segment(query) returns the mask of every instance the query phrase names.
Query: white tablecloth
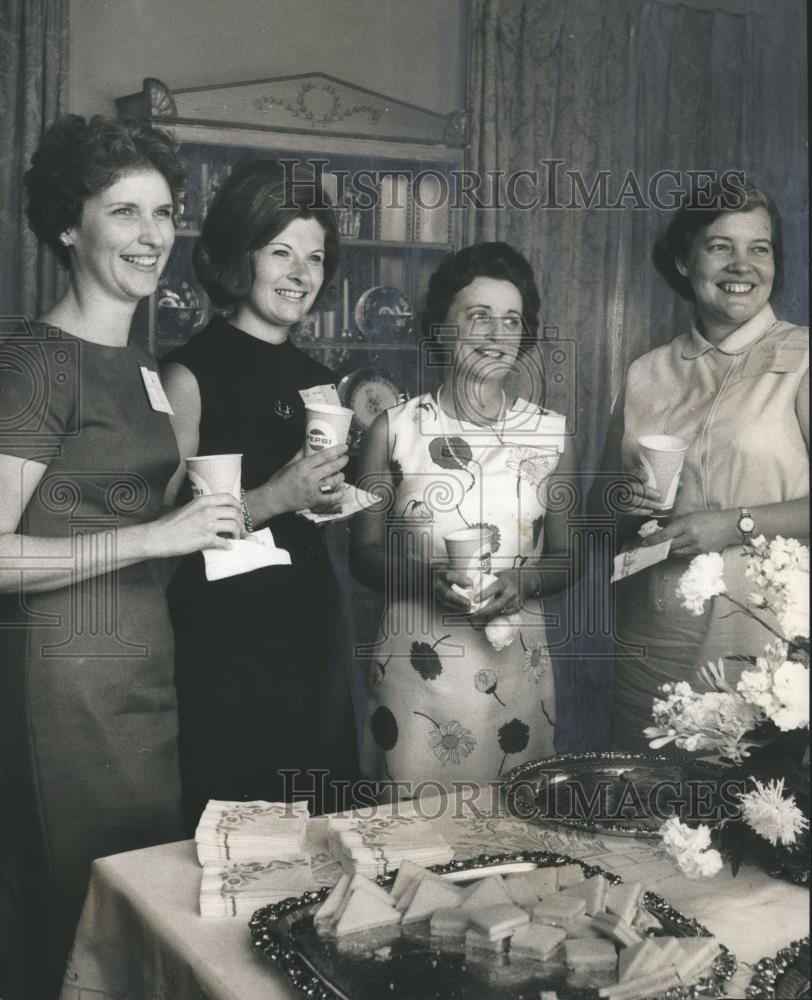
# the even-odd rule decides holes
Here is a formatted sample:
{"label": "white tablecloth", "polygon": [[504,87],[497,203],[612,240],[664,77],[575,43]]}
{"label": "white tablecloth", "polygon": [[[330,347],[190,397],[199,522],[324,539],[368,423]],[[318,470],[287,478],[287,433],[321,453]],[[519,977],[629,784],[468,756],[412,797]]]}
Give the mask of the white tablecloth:
{"label": "white tablecloth", "polygon": [[[88,894],[64,984],[62,1000],[293,1000],[299,996],[272,964],[253,951],[245,918],[201,918],[197,907],[201,873],[192,841],[188,841],[101,859],[94,864]],[[734,880],[727,869],[712,879],[690,881],[681,874],[656,841],[578,833],[503,816],[493,804],[481,800],[476,807],[461,805],[453,798],[424,805],[454,848],[457,859],[484,853],[548,850],[582,859],[656,891],[686,916],[695,917],[737,956],[740,968],[727,995],[741,998],[751,975],[749,965],[809,933],[808,892],[745,865]],[[310,846],[318,884],[333,884],[340,873],[326,850],[324,819],[310,822]]]}

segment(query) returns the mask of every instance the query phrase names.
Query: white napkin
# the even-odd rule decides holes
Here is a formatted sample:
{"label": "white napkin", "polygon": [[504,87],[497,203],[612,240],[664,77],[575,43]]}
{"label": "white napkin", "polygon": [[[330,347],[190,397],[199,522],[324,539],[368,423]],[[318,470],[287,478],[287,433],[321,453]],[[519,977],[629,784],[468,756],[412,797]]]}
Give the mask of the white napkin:
{"label": "white napkin", "polygon": [[[300,515],[317,524],[344,519],[351,516],[360,510],[368,507],[378,502],[379,498],[368,492],[353,486],[347,486],[340,508],[333,513],[325,514],[315,513],[308,509],[297,511]],[[329,499],[329,494],[325,494],[325,499]]]}
{"label": "white napkin", "polygon": [[203,866],[200,895],[200,912],[203,917],[239,916],[250,914],[262,906],[299,895],[316,887],[313,877],[309,854],[302,854],[283,859],[234,863],[225,865],[207,864]]}
{"label": "white napkin", "polygon": [[305,803],[270,803],[262,801],[240,802],[210,800],[200,819],[194,835],[200,864],[234,861],[266,861],[304,853],[309,812]]}
{"label": "white napkin", "polygon": [[207,581],[212,581],[248,572],[268,566],[279,565],[291,565],[291,559],[289,551],[276,547],[270,528],[265,528],[251,534],[247,538],[232,540],[231,549],[207,549],[203,551]]}
{"label": "white napkin", "polygon": [[452,848],[441,834],[435,832],[427,821],[411,817],[391,817],[371,821],[345,818],[332,818],[328,820],[328,845],[331,853],[347,872],[358,872],[368,877],[384,874],[399,867],[406,858],[422,865],[447,863],[453,859],[454,853]]}

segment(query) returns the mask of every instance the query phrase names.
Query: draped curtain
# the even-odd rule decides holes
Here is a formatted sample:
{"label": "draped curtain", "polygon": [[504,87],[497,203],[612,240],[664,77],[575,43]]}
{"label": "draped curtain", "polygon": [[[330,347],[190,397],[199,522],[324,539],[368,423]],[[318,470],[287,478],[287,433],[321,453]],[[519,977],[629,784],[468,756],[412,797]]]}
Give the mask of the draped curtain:
{"label": "draped curtain", "polygon": [[[741,171],[773,195],[783,216],[786,257],[786,290],[772,302],[779,317],[807,323],[808,268],[806,11],[800,0],[472,0],[468,100],[471,116],[469,169],[480,179],[479,206],[467,210],[467,241],[501,239],[524,251],[533,265],[541,291],[543,324],[556,327],[569,362],[547,382],[547,406],[568,414],[581,469],[587,474],[599,467],[610,412],[631,359],[670,339],[688,312],[650,264],[653,244],[668,221],[668,194],[689,185],[688,171]],[[566,659],[555,655],[558,706],[557,745],[560,750],[598,749],[610,745],[611,643],[595,636],[575,640]],[[612,602],[605,563],[552,609],[571,622],[564,603],[573,600],[587,619]]]}
{"label": "draped curtain", "polygon": [[67,108],[69,41],[69,4],[64,0],[4,0],[0,5],[0,309],[5,314],[20,314],[33,318],[50,306],[57,297],[64,279],[50,250],[40,247],[25,223],[22,179],[43,128]]}
{"label": "draped curtain", "polygon": [[[595,468],[600,456],[608,413],[629,361],[672,336],[682,308],[650,263],[651,250],[670,213],[658,208],[680,184],[660,171],[679,171],[685,186],[688,171],[741,171],[775,196],[785,221],[788,268],[785,292],[773,303],[778,315],[805,324],[808,297],[806,40],[805,7],[802,0],[683,0],[473,0],[468,102],[472,110],[470,168],[485,179],[490,171],[503,171],[505,190],[511,174],[528,169],[539,176],[514,179],[515,196],[527,205],[535,194],[549,203],[575,207],[511,208],[503,190],[503,207],[485,207],[468,212],[468,240],[502,239],[522,250],[533,264],[542,293],[542,322],[559,327],[559,336],[576,341],[577,384],[557,391],[577,391],[578,434],[576,445],[583,468]],[[608,207],[597,204],[598,188],[588,209],[590,189],[605,171],[605,203]],[[578,173],[584,186],[581,193],[567,172]],[[554,169],[558,190],[549,190]]]}

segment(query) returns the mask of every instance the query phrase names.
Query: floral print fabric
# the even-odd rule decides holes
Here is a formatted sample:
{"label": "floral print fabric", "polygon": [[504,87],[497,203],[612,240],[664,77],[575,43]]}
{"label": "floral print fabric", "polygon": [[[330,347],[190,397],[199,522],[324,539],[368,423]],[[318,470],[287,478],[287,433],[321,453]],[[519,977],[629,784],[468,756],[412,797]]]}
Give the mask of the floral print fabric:
{"label": "floral print fabric", "polygon": [[[541,602],[533,597],[522,610],[519,634],[511,645],[497,652],[480,629],[473,628],[465,614],[435,613],[428,595],[423,601],[405,600],[391,591],[385,607],[373,660],[371,691],[363,737],[362,768],[369,777],[416,783],[427,779],[440,782],[494,780],[518,763],[553,753],[554,695],[552,671]],[[388,546],[411,547],[423,557],[446,561],[445,534],[464,527],[489,527],[492,540],[492,572],[513,568],[537,554],[542,544],[547,481],[557,466],[564,443],[565,419],[519,398],[494,428],[452,419],[439,410],[435,396],[426,394],[388,411],[393,504],[390,511]]]}

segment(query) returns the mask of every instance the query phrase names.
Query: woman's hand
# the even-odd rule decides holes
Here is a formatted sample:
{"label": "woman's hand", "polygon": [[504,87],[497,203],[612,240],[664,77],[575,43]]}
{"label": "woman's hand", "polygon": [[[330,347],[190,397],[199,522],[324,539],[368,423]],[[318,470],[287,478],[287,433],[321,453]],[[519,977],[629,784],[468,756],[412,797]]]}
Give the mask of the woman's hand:
{"label": "woman's hand", "polygon": [[143,526],[147,533],[148,558],[181,556],[207,548],[227,549],[231,547],[231,539],[243,537],[244,531],[241,503],[230,494],[215,494],[196,498],[189,503]]}
{"label": "woman's hand", "polygon": [[506,570],[496,573],[496,580],[483,589],[478,600],[487,602],[472,617],[472,623],[476,625],[483,625],[497,616],[515,613],[521,606],[521,584],[518,570]]}
{"label": "woman's hand", "polygon": [[700,511],[672,517],[666,526],[650,535],[641,542],[642,546],[649,546],[661,543],[670,539],[672,543],[669,555],[681,558],[690,558],[699,554],[719,551],[736,544],[742,539],[737,527],[738,512],[731,510]]}
{"label": "woman's hand", "polygon": [[467,590],[472,586],[472,580],[465,573],[448,568],[435,566],[432,571],[432,583],[435,602],[439,608],[448,612],[460,612],[464,613],[470,610],[471,602],[464,596],[452,589],[452,584]]}
{"label": "woman's hand", "polygon": [[662,495],[654,486],[647,484],[645,472],[642,467],[638,468],[624,477],[624,484],[628,492],[628,497],[624,496],[624,513],[628,516],[640,516],[655,510],[662,500]]}
{"label": "woman's hand", "polygon": [[332,508],[339,502],[344,491],[344,476],[341,471],[348,462],[348,445],[340,444],[306,457],[296,457],[271,477],[266,484],[275,513],[300,510],[308,508],[314,511],[324,507]]}

